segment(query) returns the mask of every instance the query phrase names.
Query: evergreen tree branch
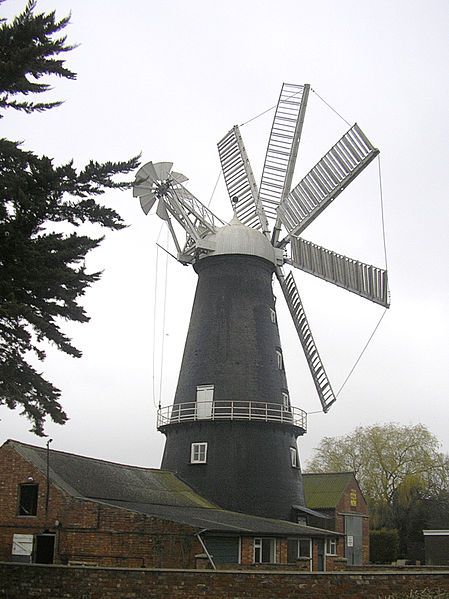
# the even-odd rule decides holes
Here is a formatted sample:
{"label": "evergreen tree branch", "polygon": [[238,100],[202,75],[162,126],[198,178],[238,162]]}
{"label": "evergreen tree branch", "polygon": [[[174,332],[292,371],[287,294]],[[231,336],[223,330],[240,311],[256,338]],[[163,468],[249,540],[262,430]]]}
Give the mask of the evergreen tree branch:
{"label": "evergreen tree branch", "polygon": [[[85,323],[90,319],[80,301],[88,287],[100,279],[101,272],[86,272],[85,257],[100,244],[103,238],[86,235],[80,228],[86,223],[112,230],[119,230],[126,226],[121,217],[115,210],[98,202],[97,198],[110,189],[127,190],[132,183],[123,178],[138,167],[139,156],[126,161],[100,163],[92,160],[79,171],[71,162],[57,166],[52,159],[22,148],[21,142],[0,138],[0,403],[12,409],[19,407],[32,423],[32,432],[44,436],[44,423],[48,415],[54,422],[62,424],[68,419],[60,404],[61,392],[29,363],[30,352],[43,361],[48,343],[72,357],[80,357],[81,353],[61,328],[65,321]],[[56,21],[55,12],[35,14],[35,1],[29,1],[24,10],[10,23],[0,19],[0,110],[10,108],[30,113],[56,108],[61,102],[35,102],[26,98],[50,90],[49,84],[41,79],[45,76],[54,75],[68,79],[75,79],[75,74],[65,67],[60,55],[74,49],[60,33],[69,22],[69,17]]]}

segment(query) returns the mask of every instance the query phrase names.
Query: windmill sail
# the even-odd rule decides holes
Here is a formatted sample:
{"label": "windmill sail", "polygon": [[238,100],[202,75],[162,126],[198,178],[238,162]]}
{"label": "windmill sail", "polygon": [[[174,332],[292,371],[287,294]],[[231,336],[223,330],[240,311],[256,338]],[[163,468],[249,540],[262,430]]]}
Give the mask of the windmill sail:
{"label": "windmill sail", "polygon": [[282,289],[291,315],[308,363],[322,407],[323,412],[327,412],[336,399],[315,344],[293,276],[291,271],[284,280],[279,268],[277,271],[279,281]]}
{"label": "windmill sail", "polygon": [[301,238],[291,238],[292,264],[304,271],[350,291],[385,307],[389,307],[387,272],[382,269],[350,258],[327,249]]}
{"label": "windmill sail", "polygon": [[260,187],[259,196],[268,219],[277,219],[276,209],[281,201],[289,193],[301,134],[310,86],[295,85],[284,83],[282,87],[274,118],[267,148]]}
{"label": "windmill sail", "polygon": [[309,172],[281,203],[278,209],[278,214],[282,223],[287,230],[290,236],[297,236],[325,209],[376,156],[379,152],[366,137],[356,123],[329,151]]}
{"label": "windmill sail", "polygon": [[261,203],[258,198],[257,186],[238,126],[234,126],[218,144],[218,149],[224,177],[229,196],[233,203],[235,197],[235,212],[242,224],[268,232],[268,223]]}

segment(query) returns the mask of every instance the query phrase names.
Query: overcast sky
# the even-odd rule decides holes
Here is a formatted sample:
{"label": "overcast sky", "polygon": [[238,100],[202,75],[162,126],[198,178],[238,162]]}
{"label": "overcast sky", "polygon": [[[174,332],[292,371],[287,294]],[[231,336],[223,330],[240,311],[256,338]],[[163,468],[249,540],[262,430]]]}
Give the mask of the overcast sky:
{"label": "overcast sky", "polygon": [[[79,2],[39,0],[38,9],[48,11],[56,7],[59,18],[72,13],[67,39],[80,45],[67,56],[67,65],[78,74],[77,81],[55,81],[52,97],[66,100],[62,107],[40,115],[7,114],[1,123],[3,137],[24,141],[24,148],[81,166],[89,160],[122,160],[141,152],[143,162],[172,161],[175,169],[190,177],[186,187],[207,205],[220,171],[216,143],[235,124],[240,124],[276,104],[282,81],[312,86],[293,185],[297,182],[349,127],[318,98],[318,94],[351,123],[357,122],[380,151],[391,306],[360,363],[328,414],[310,414],[308,433],[298,442],[304,465],[323,436],[345,435],[357,426],[389,422],[426,425],[449,451],[448,295],[449,83],[449,5],[447,0],[361,0],[195,1],[92,0]],[[50,349],[41,369],[62,391],[62,403],[71,420],[62,427],[49,422],[46,428],[55,449],[144,466],[159,467],[165,437],[156,430],[156,403],[172,404],[196,282],[194,270],[168,259],[165,328],[163,324],[165,253],[156,251],[156,242],[166,245],[166,233],[156,215],[145,216],[130,191],[105,195],[104,202],[119,211],[130,227],[121,232],[108,232],[102,247],[88,258],[89,268],[105,270],[102,279],[82,298],[92,321],[83,325],[63,325],[84,356],[77,360]],[[315,339],[335,390],[340,387],[382,315],[383,308],[298,271],[295,275]],[[378,163],[376,159],[303,234],[305,238],[352,257],[384,268]],[[275,288],[291,403],[311,413],[321,408],[306,363],[279,290]],[[260,176],[273,111],[240,128],[256,175]],[[31,424],[22,416],[0,406],[0,443],[9,438],[40,445],[46,441],[27,432]],[[221,179],[209,207],[226,221],[232,217],[230,205]],[[8,0],[1,6],[4,17],[19,13],[26,2]]]}

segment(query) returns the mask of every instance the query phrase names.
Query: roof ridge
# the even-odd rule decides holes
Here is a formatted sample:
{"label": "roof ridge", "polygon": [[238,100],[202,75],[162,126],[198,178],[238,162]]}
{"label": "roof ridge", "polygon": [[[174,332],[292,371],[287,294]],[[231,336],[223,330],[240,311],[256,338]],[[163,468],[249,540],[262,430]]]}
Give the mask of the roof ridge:
{"label": "roof ridge", "polygon": [[[62,450],[59,450],[51,448],[50,451],[53,453],[57,453],[102,463],[129,468],[148,471],[160,472],[169,474],[174,475],[171,471],[167,470],[163,470],[158,468],[152,468],[148,467],[122,463],[123,462],[115,462],[110,460],[106,460],[101,458],[96,458]],[[12,444],[10,445],[16,444],[23,447],[27,447],[31,449],[37,450],[46,451],[46,448],[39,446],[26,443],[12,439],[8,439],[3,445]]]}

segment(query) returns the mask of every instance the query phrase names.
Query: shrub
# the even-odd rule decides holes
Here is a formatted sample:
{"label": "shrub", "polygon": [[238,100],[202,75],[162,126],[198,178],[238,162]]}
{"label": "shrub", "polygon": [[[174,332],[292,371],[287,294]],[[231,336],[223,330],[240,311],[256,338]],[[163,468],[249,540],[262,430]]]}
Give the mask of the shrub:
{"label": "shrub", "polygon": [[399,546],[399,537],[397,529],[388,529],[382,528],[382,529],[370,531],[370,559],[372,563],[376,563],[383,564],[390,563],[396,560],[398,556]]}

